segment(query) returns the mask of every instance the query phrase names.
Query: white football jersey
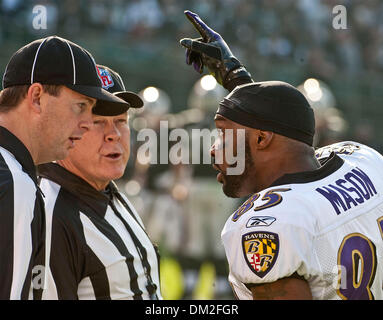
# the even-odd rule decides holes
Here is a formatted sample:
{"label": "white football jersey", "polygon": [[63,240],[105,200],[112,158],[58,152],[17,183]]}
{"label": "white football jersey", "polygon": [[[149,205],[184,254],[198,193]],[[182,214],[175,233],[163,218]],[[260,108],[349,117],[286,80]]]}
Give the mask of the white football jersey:
{"label": "white football jersey", "polygon": [[253,299],[248,285],[268,283],[297,274],[308,282],[314,299],[383,299],[383,157],[376,151],[364,145],[353,142],[341,142],[317,150],[316,154],[323,166],[315,171],[284,175],[266,189],[253,195],[238,208],[228,219],[222,232],[222,238],[230,268],[229,279],[235,294],[239,299]]}

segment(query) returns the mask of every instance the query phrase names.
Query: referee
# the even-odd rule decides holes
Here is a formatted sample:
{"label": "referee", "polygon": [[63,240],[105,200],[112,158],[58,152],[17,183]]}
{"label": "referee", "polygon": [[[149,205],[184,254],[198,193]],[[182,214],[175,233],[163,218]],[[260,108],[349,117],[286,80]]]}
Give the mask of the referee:
{"label": "referee", "polygon": [[[112,180],[120,178],[124,173],[130,151],[130,135],[127,110],[113,116],[105,116],[99,115],[98,105],[95,106],[93,120],[93,124],[65,159],[56,163],[45,164],[38,168],[41,179],[40,186],[46,197],[47,233],[47,253],[50,257],[49,272],[43,299],[101,299],[105,300],[114,299],[161,299],[159,277],[159,257],[156,250],[145,231],[142,221],[128,199],[119,191]],[[126,91],[120,76],[112,70],[104,66],[98,66],[98,71],[104,87],[129,103],[131,108],[139,108],[143,106],[143,102],[139,96],[134,93]]]}
{"label": "referee", "polygon": [[2,83],[3,89],[0,93],[0,271],[0,299],[37,299],[41,297],[45,274],[45,223],[43,198],[38,186],[35,165],[53,160],[65,158],[74,141],[80,139],[91,123],[91,111],[97,99],[115,107],[106,109],[122,108],[127,103],[115,97],[101,87],[93,57],[83,48],[65,39],[53,36],[31,42],[18,50],[11,58],[4,73]]}

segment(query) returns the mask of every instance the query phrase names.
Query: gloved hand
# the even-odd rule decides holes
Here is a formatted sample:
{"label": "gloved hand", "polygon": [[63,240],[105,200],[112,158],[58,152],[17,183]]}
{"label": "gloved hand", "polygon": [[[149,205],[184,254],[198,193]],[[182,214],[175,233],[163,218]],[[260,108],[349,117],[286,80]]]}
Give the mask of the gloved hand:
{"label": "gloved hand", "polygon": [[234,89],[236,85],[252,82],[251,75],[232,53],[230,49],[222,37],[203,22],[198,15],[187,10],[184,12],[186,16],[197,30],[202,37],[197,39],[185,38],[180,40],[180,44],[186,48],[186,62],[188,65],[192,65],[197,72],[202,73],[205,65],[208,68],[210,73],[214,76],[218,83],[230,91]]}

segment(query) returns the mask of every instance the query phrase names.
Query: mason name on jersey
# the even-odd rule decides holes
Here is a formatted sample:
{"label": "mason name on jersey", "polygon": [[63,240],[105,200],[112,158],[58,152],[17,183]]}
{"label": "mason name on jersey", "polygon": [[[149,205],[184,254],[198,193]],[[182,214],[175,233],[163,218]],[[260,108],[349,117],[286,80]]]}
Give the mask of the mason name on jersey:
{"label": "mason name on jersey", "polygon": [[343,178],[338,179],[332,183],[315,190],[325,197],[331,203],[337,215],[348,210],[353,206],[357,206],[363,203],[371,197],[377,194],[374,184],[366,173],[362,170],[358,168],[355,168],[345,174]]}

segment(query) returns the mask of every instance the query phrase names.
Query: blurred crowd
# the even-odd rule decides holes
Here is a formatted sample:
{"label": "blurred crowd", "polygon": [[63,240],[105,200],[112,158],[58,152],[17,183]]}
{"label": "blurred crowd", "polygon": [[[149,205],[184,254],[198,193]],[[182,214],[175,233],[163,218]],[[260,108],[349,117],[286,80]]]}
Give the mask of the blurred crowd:
{"label": "blurred crowd", "polygon": [[[18,0],[0,0],[0,71],[4,69],[11,53],[28,41],[53,34],[57,34],[80,44],[91,51],[99,63],[108,65],[120,72],[128,89],[137,92],[149,86],[159,87],[160,97],[156,105],[146,102],[144,113],[131,115],[133,150],[125,176],[119,183],[142,215],[150,236],[160,245],[165,265],[164,270],[180,281],[166,284],[169,298],[232,298],[226,281],[227,269],[219,234],[227,217],[240,202],[224,197],[215,178],[215,174],[209,165],[144,165],[137,160],[137,134],[141,127],[150,127],[158,131],[160,120],[169,120],[174,126],[190,130],[194,128],[212,128],[212,118],[218,102],[227,92],[218,87],[200,91],[200,76],[185,65],[183,50],[177,41],[184,37],[199,37],[182,12],[187,9],[198,13],[204,21],[222,34],[234,53],[246,66],[256,80],[283,80],[297,86],[308,98],[315,108],[317,125],[316,147],[341,140],[355,140],[370,145],[383,153],[383,132],[380,128],[383,117],[383,89],[383,2],[379,0],[200,0],[196,1],[176,0],[55,0],[26,1]],[[37,30],[32,27],[33,14],[32,9],[37,3],[47,8],[47,30]],[[334,29],[332,23],[335,16],[332,9],[337,5],[344,5],[347,11],[347,29]]]}
{"label": "blurred crowd", "polygon": [[[82,33],[98,34],[99,41],[113,34],[113,38],[131,45],[131,38],[143,43],[149,43],[157,36],[159,41],[172,42],[191,30],[182,13],[185,8],[196,12],[228,39],[234,47],[238,47],[240,55],[272,57],[276,59],[292,59],[297,63],[309,64],[312,71],[323,77],[330,77],[339,70],[344,70],[351,74],[366,71],[378,72],[383,70],[383,3],[378,0],[205,0],[198,1],[174,0],[79,0],[66,0],[62,1],[46,0],[36,1],[2,0],[0,9],[1,25],[0,36],[3,41],[17,33],[35,33],[31,26],[31,8],[37,4],[44,5],[48,12],[49,33],[71,34],[75,36]],[[332,27],[333,8],[340,4],[347,8],[347,31],[340,32]]]}
{"label": "blurred crowd", "polygon": [[[38,1],[0,0],[0,45],[14,49],[19,43],[47,34],[59,34],[79,42],[94,52],[97,59],[120,69],[122,74],[135,78],[128,82],[132,90],[138,90],[149,84],[160,85],[172,97],[174,110],[187,109],[186,96],[197,76],[184,75],[185,67],[178,40],[183,37],[197,35],[183,15],[183,10],[188,9],[196,12],[209,24],[219,31],[229,43],[237,57],[245,63],[256,79],[279,79],[298,85],[310,77],[319,78],[329,85],[336,94],[338,108],[343,111],[350,124],[348,135],[372,140],[372,144],[381,149],[379,141],[383,139],[383,134],[377,131],[383,112],[379,106],[383,96],[380,89],[383,67],[383,2],[379,0],[202,0],[198,1],[174,0],[80,0],[44,0]],[[36,30],[32,28],[33,8],[37,3],[47,7],[47,30]],[[347,11],[347,29],[333,29],[332,22],[336,14],[332,9],[337,5],[343,5]],[[0,57],[0,66],[4,66],[8,51],[4,50]]]}

